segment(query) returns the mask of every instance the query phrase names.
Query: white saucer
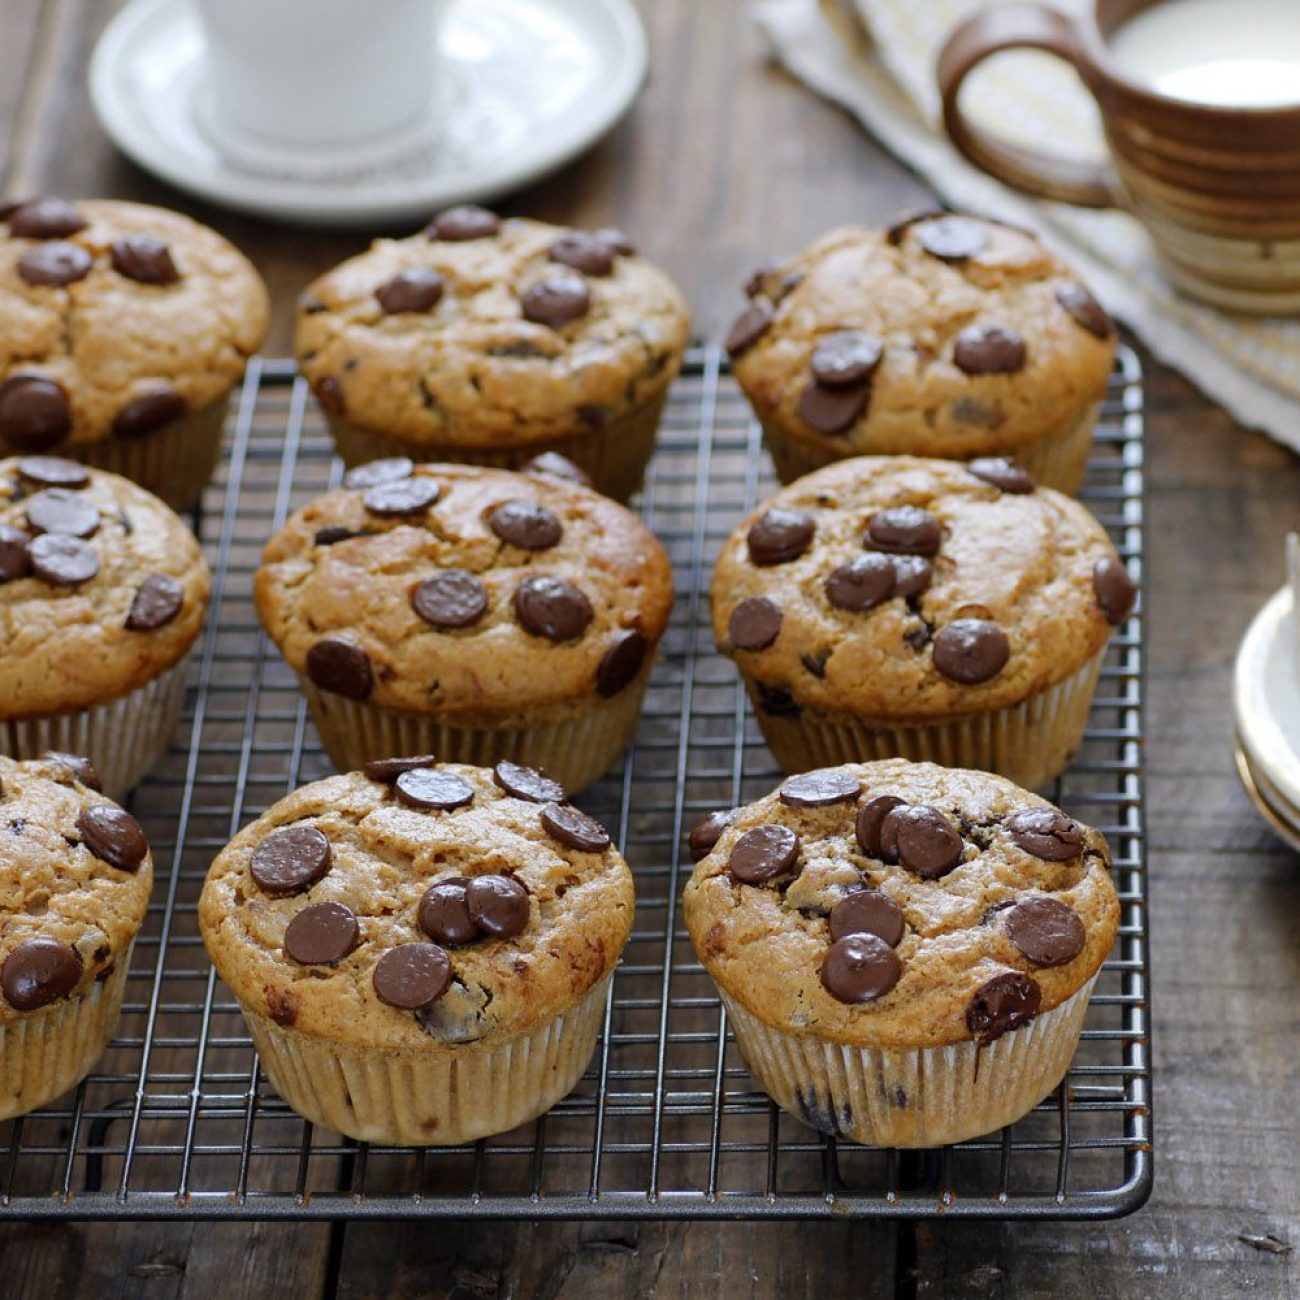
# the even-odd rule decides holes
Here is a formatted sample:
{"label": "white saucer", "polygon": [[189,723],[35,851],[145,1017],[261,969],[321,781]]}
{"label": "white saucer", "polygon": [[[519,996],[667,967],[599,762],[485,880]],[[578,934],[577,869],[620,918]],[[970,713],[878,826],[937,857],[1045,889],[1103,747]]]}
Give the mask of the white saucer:
{"label": "white saucer", "polygon": [[90,64],[90,91],[96,112],[109,136],[131,159],[173,184],[220,205],[305,224],[331,226],[413,223],[452,203],[487,200],[528,183],[566,163],[607,131],[629,107],[644,80],[647,58],[644,30],[630,0],[451,0],[438,41],[446,75],[425,119],[365,149],[284,152],[268,145],[254,150],[219,144],[206,118],[203,38],[196,14],[186,0],[130,0],[104,31]]}

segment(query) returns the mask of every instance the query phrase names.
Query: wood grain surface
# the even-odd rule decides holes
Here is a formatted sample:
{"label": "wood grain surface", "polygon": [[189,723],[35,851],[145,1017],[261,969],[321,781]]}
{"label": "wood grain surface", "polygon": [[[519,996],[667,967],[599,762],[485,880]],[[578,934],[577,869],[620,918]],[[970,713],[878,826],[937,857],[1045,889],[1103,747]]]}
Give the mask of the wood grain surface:
{"label": "wood grain surface", "polygon": [[[1300,523],[1300,466],[1291,455],[1234,424],[1183,380],[1148,358],[1151,508],[1146,596],[1150,613],[1149,768],[1156,1084],[1156,1189],[1148,1208],[1126,1220],[1104,1224],[742,1225],[56,1225],[0,1224],[0,1294],[37,1297],[328,1296],[541,1297],[870,1296],[1035,1297],[1283,1297],[1300,1292],[1300,861],[1271,837],[1237,785],[1230,758],[1229,672],[1244,625],[1283,577],[1282,537]],[[693,301],[699,333],[716,338],[737,308],[742,275],[767,254],[796,248],[836,221],[882,219],[925,197],[920,185],[848,120],[771,67],[739,0],[640,0],[653,51],[651,80],[633,112],[604,142],[564,172],[502,205],[506,210],[587,225],[617,222],[673,274]],[[271,352],[286,350],[294,295],[308,278],[366,243],[366,236],[291,231],[198,204],[138,171],[114,152],[89,113],[85,65],[114,0],[0,0],[0,194],[114,195],[176,206],[212,224],[244,247],[264,272],[276,302]]]}

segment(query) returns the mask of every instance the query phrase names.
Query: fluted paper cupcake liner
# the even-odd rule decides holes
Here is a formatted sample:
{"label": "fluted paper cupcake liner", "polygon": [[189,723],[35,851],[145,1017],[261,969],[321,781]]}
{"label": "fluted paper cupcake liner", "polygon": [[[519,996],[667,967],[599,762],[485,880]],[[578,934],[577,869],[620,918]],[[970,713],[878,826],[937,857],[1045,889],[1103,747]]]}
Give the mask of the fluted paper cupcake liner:
{"label": "fluted paper cupcake liner", "polygon": [[547,1111],[577,1084],[592,1057],[601,1028],[611,975],[607,975],[568,1011],[528,1033],[459,1045],[430,1038],[427,1047],[383,1050],[312,1037],[245,1010],[245,1020],[271,1084],[292,1109],[310,1121],[359,1140],[395,1145],[454,1145],[512,1129]]}
{"label": "fluted paper cupcake liner", "polygon": [[128,947],[106,979],[95,982],[81,994],[0,1025],[0,1121],[29,1112],[62,1095],[85,1078],[113,1036],[118,1021],[132,953]]}
{"label": "fluted paper cupcake liner", "polygon": [[1041,789],[1065,769],[1081,742],[1105,653],[1104,649],[1071,676],[1017,704],[965,717],[925,723],[899,723],[888,720],[823,713],[803,706],[797,716],[774,716],[764,710],[761,693],[750,679],[746,680],[760,728],[777,761],[788,772],[896,757],[953,767],[978,769],[997,773],[1030,790]]}
{"label": "fluted paper cupcake liner", "polygon": [[623,502],[639,488],[654,450],[657,431],[666,397],[666,389],[643,405],[598,429],[586,430],[570,436],[509,447],[483,445],[415,443],[363,429],[330,412],[325,415],[340,456],[348,467],[387,457],[406,456],[418,462],[452,462],[518,470],[537,455],[550,451],[563,455],[588,473],[597,491]]}
{"label": "fluted paper cupcake liner", "polygon": [[[1039,485],[1075,495],[1084,480],[1100,402],[1091,404],[1078,416],[1035,440],[1006,453],[1018,462]],[[764,438],[780,481],[787,484],[829,464],[853,455],[867,454],[845,445],[844,454],[836,456],[819,443],[799,438],[780,426],[763,421]]]}
{"label": "fluted paper cupcake liner", "polygon": [[49,749],[89,757],[109,798],[120,799],[136,785],[163,755],[176,729],[185,700],[188,655],[158,677],[120,698],[69,713],[0,722],[0,752],[19,760],[36,759]]}
{"label": "fluted paper cupcake liner", "polygon": [[518,727],[458,726],[433,716],[391,709],[321,690],[305,676],[299,679],[327,753],[339,772],[355,771],[372,759],[433,753],[441,761],[488,767],[505,760],[543,769],[571,793],[584,789],[617,764],[635,732],[648,682],[650,655],[637,679],[612,698],[596,697],[576,703],[562,719]]}
{"label": "fluted paper cupcake liner", "polygon": [[1054,1089],[1066,1073],[1078,1044],[1095,976],[1065,1002],[984,1047],[973,1041],[925,1048],[882,1049],[852,1046],[766,1025],[723,992],[721,996],[742,1055],[754,1079],[781,1108],[819,1130],[868,1145],[931,1148],[998,1130],[1022,1117]]}

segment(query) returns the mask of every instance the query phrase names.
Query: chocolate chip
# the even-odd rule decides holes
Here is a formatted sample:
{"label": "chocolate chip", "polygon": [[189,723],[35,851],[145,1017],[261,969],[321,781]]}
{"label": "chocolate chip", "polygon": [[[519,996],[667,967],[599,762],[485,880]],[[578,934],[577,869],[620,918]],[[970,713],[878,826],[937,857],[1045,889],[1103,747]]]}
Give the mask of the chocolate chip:
{"label": "chocolate chip", "polygon": [[376,996],[383,1002],[401,1010],[417,1010],[432,1003],[445,992],[452,979],[452,966],[448,954],[436,944],[408,943],[389,950],[380,957],[373,970],[372,983]]}
{"label": "chocolate chip", "polygon": [[74,206],[60,198],[44,198],[26,203],[10,214],[8,220],[9,231],[12,236],[44,240],[65,238],[86,228],[89,223]]}
{"label": "chocolate chip", "polygon": [[71,427],[71,410],[67,393],[57,382],[37,376],[17,374],[0,385],[0,437],[19,450],[41,451],[53,447],[67,435]]}
{"label": "chocolate chip", "polygon": [[500,230],[500,218],[490,210],[477,205],[468,204],[452,207],[439,214],[425,232],[430,238],[458,242],[495,236]]}
{"label": "chocolate chip", "polygon": [[611,842],[609,834],[599,822],[568,804],[551,803],[543,807],[540,814],[541,824],[550,835],[566,847],[583,852],[599,853],[610,847]]}
{"label": "chocolate chip", "polygon": [[69,488],[82,488],[88,486],[91,480],[90,472],[83,464],[61,457],[34,455],[21,458],[18,462],[18,471],[25,479],[42,486]]}
{"label": "chocolate chip", "polygon": [[111,425],[113,435],[125,438],[143,437],[181,418],[187,409],[185,400],[173,390],[164,386],[157,386],[135,397],[118,411]]}
{"label": "chocolate chip", "polygon": [[881,839],[881,829],[886,816],[895,809],[905,806],[905,800],[893,795],[883,795],[870,798],[859,807],[856,817],[855,834],[859,846],[867,856],[876,859],[883,859],[884,855]]}
{"label": "chocolate chip", "polygon": [[819,679],[824,679],[827,664],[832,652],[830,648],[824,648],[816,652],[805,652],[800,655],[800,661],[805,670]]}
{"label": "chocolate chip", "polygon": [[812,541],[816,527],[812,516],[802,510],[775,507],[766,511],[749,528],[747,538],[750,559],[756,566],[771,566],[790,562],[802,556]]}
{"label": "chocolate chip", "polygon": [[978,325],[966,328],[958,335],[954,346],[953,359],[958,368],[970,375],[1015,373],[1024,368],[1027,358],[1025,341],[1014,331],[993,325]]}
{"label": "chocolate chip", "polygon": [[166,242],[145,234],[135,234],[116,241],[110,247],[111,265],[121,275],[136,282],[149,285],[165,285],[177,282],[181,276]]}
{"label": "chocolate chip", "polygon": [[134,816],[114,804],[93,804],[80,811],[76,826],[85,846],[93,855],[120,870],[134,872],[148,855],[149,846],[141,826]]}
{"label": "chocolate chip", "polygon": [[611,274],[614,264],[614,251],[609,244],[597,236],[574,230],[554,240],[548,250],[548,256],[551,261],[565,265],[585,274],[602,277]]}
{"label": "chocolate chip", "polygon": [[55,586],[75,586],[94,578],[99,571],[100,565],[98,556],[91,546],[77,538],[56,534],[43,534],[32,541],[28,547],[34,575]]}
{"label": "chocolate chip", "polygon": [[744,833],[733,844],[728,861],[728,867],[734,877],[743,883],[757,885],[772,879],[791,869],[798,859],[801,843],[797,834],[788,828],[777,824],[765,824]]}
{"label": "chocolate chip", "polygon": [[126,623],[127,629],[135,631],[149,631],[158,629],[172,622],[181,611],[184,600],[184,589],[180,582],[166,574],[150,574],[140,585],[133,600]]}
{"label": "chocolate chip", "polygon": [[844,897],[832,909],[828,918],[830,935],[833,941],[855,934],[873,934],[891,947],[897,947],[905,931],[905,919],[902,910],[888,894],[876,889],[867,888],[855,890]]}
{"label": "chocolate chip", "polygon": [[870,552],[856,557],[851,561],[834,569],[825,581],[824,587],[828,601],[836,608],[854,612],[869,610],[890,597],[894,593],[895,579],[895,567],[891,557],[877,552]]}
{"label": "chocolate chip", "polygon": [[1093,586],[1098,605],[1109,624],[1117,625],[1125,620],[1136,604],[1137,588],[1122,560],[1113,555],[1107,555],[1098,560],[1093,567]]}
{"label": "chocolate chip", "polygon": [[437,628],[444,630],[464,628],[475,624],[488,609],[488,597],[486,589],[478,577],[464,570],[446,569],[422,581],[412,590],[410,601],[414,612],[424,621]]}
{"label": "chocolate chip", "polygon": [[438,943],[458,946],[472,942],[479,937],[479,927],[470,917],[466,902],[467,878],[454,877],[436,882],[427,889],[421,899],[418,910],[418,919],[422,930]]}
{"label": "chocolate chip", "polygon": [[530,914],[529,896],[526,890],[516,879],[500,874],[487,874],[472,878],[465,888],[465,898],[469,916],[479,928],[495,938],[508,939],[517,936],[526,928]]}
{"label": "chocolate chip", "polygon": [[535,575],[524,579],[515,591],[513,605],[517,619],[526,632],[558,642],[576,639],[582,635],[594,617],[592,605],[583,592],[563,579],[545,575]]}
{"label": "chocolate chip", "polygon": [[1062,307],[1079,325],[1099,339],[1104,340],[1110,337],[1114,329],[1112,321],[1102,306],[1082,284],[1068,283],[1057,288],[1055,295],[1057,301]]}
{"label": "chocolate chip", "polygon": [[755,684],[759,697],[758,706],[762,712],[770,716],[798,718],[802,712],[802,708],[794,699],[791,693],[787,688],[759,682]]}
{"label": "chocolate chip", "polygon": [[946,215],[920,224],[917,230],[917,241],[927,253],[943,261],[958,262],[976,256],[988,246],[989,240],[987,231],[983,224],[970,218],[958,215]]}
{"label": "chocolate chip", "polygon": [[32,570],[28,535],[19,529],[7,524],[0,524],[0,585],[27,576]]}
{"label": "chocolate chip", "polygon": [[363,772],[367,779],[384,784],[392,784],[402,773],[416,769],[434,766],[439,761],[433,754],[420,756],[396,757],[366,761],[363,767]]}
{"label": "chocolate chip", "polygon": [[901,963],[894,949],[874,934],[849,934],[834,942],[827,951],[820,972],[821,983],[829,994],[842,1003],[853,1005],[875,1001],[889,992],[897,983],[901,974]]}
{"label": "chocolate chip", "polygon": [[699,862],[711,852],[726,829],[734,820],[737,814],[737,809],[722,809],[710,813],[695,824],[688,833],[687,840],[690,856],[694,862]]}
{"label": "chocolate chip", "polygon": [[938,809],[922,805],[904,805],[888,811],[881,825],[880,838],[882,849],[888,857],[895,858],[907,869],[923,879],[937,879],[949,873],[960,863],[963,846],[961,835]]}
{"label": "chocolate chip", "polygon": [[1010,644],[1005,632],[994,622],[976,618],[957,619],[938,630],[933,639],[932,659],[936,669],[951,680],[966,685],[979,684],[996,676],[1006,664],[1010,655]]}
{"label": "chocolate chip", "polygon": [[825,768],[791,776],[784,781],[779,790],[780,802],[791,807],[822,807],[850,801],[856,798],[861,788],[860,781],[843,769]]}
{"label": "chocolate chip", "polygon": [[875,336],[862,330],[842,330],[820,337],[811,356],[811,368],[814,378],[822,385],[832,388],[851,387],[863,384],[871,378],[883,358],[883,342]]}
{"label": "chocolate chip", "polygon": [[358,537],[375,535],[368,530],[355,530],[349,527],[341,525],[329,525],[316,530],[313,536],[313,543],[317,546],[329,546]]}
{"label": "chocolate chip", "polygon": [[17,1011],[33,1011],[71,993],[81,978],[83,965],[78,952],[49,938],[37,938],[18,944],[6,957],[0,969],[0,990],[9,1004]]}
{"label": "chocolate chip", "polygon": [[885,231],[885,239],[890,246],[898,246],[906,233],[912,226],[934,219],[943,217],[947,212],[942,208],[932,206],[908,211],[894,221]]}
{"label": "chocolate chip", "polygon": [[429,268],[411,267],[398,273],[375,289],[375,297],[385,314],[424,313],[433,308],[442,298],[445,287],[444,276]]}
{"label": "chocolate chip", "polygon": [[766,333],[775,319],[775,310],[770,300],[762,295],[754,298],[734,322],[728,334],[724,345],[728,355],[734,358],[748,349]]}
{"label": "chocolate chip", "polygon": [[23,281],[34,286],[62,287],[83,279],[91,270],[93,261],[89,253],[78,245],[58,240],[37,245],[23,255],[17,265],[18,274]]}
{"label": "chocolate chip", "polygon": [[362,503],[370,513],[382,516],[399,516],[420,513],[426,510],[438,500],[442,490],[439,483],[428,477],[410,477],[382,482],[366,490]]}
{"label": "chocolate chip", "polygon": [[345,474],[342,481],[344,487],[356,489],[372,488],[379,485],[409,478],[414,473],[414,463],[406,457],[396,457],[372,461],[349,470]]}
{"label": "chocolate chip", "polygon": [[1043,860],[1059,862],[1072,860],[1082,854],[1086,844],[1083,828],[1059,809],[1048,807],[1035,807],[1018,810],[1005,819],[1004,827],[1015,844],[1026,852]]}
{"label": "chocolate chip", "polygon": [[1025,957],[1036,965],[1049,967],[1067,964],[1083,950],[1086,942],[1086,932],[1082,920],[1072,908],[1058,900],[1046,897],[1035,897],[1020,902],[1006,912],[1005,924],[1009,938]]}
{"label": "chocolate chip", "polygon": [[799,403],[799,413],[804,422],[816,431],[828,434],[838,434],[849,428],[861,415],[867,406],[870,389],[865,386],[850,388],[831,388],[814,380],[803,389]]}
{"label": "chocolate chip", "polygon": [[41,755],[41,760],[58,765],[69,771],[78,782],[90,789],[102,792],[102,782],[95,768],[87,757],[59,751],[50,750]]}
{"label": "chocolate chip", "polygon": [[313,683],[322,689],[356,700],[368,699],[374,687],[374,672],[369,657],[363,649],[351,642],[336,638],[325,638],[313,644],[307,654],[306,667],[308,676]]}
{"label": "chocolate chip", "polygon": [[251,856],[250,873],[261,889],[271,894],[288,894],[302,892],[325,876],[332,865],[332,849],[326,836],[314,826],[296,825],[273,832],[259,843]]}
{"label": "chocolate chip", "polygon": [[286,928],[283,943],[284,952],[293,960],[304,965],[334,965],[354,950],[361,937],[356,916],[348,906],[335,902],[323,902],[310,905],[295,915]]}
{"label": "chocolate chip", "polygon": [[931,556],[938,552],[942,539],[942,527],[938,519],[927,511],[911,504],[878,511],[869,522],[863,544],[872,549],[889,553]]}
{"label": "chocolate chip", "polygon": [[555,452],[544,452],[530,459],[522,468],[522,472],[554,478],[588,487],[592,487],[592,480],[588,474],[567,458]]}
{"label": "chocolate chip", "polygon": [[644,663],[649,646],[648,639],[637,629],[626,629],[613,634],[609,644],[597,667],[596,676],[597,691],[602,697],[609,698],[619,693],[637,677]]}
{"label": "chocolate chip", "polygon": [[396,794],[400,802],[415,809],[446,811],[469,805],[474,799],[474,789],[467,781],[454,773],[434,768],[423,767],[408,770],[398,775],[394,784]]}
{"label": "chocolate chip", "polygon": [[626,256],[632,256],[636,254],[637,248],[628,235],[616,227],[604,227],[596,231],[594,237],[618,254]]}
{"label": "chocolate chip", "polygon": [[1035,980],[1027,974],[1008,971],[991,978],[976,991],[967,1004],[965,1022],[973,1037],[983,1044],[987,1044],[1033,1020],[1041,1005],[1041,989]]}
{"label": "chocolate chip", "polygon": [[766,293],[767,280],[781,269],[783,262],[779,259],[772,259],[765,262],[750,273],[743,285],[743,292],[747,298],[755,298]]}
{"label": "chocolate chip", "polygon": [[590,308],[590,292],[581,277],[570,272],[555,272],[529,286],[520,297],[522,313],[525,319],[557,330],[587,314]]}
{"label": "chocolate chip", "polygon": [[922,594],[931,584],[933,577],[933,566],[929,560],[918,556],[902,555],[893,557],[895,576],[893,595],[904,599]]}
{"label": "chocolate chip", "polygon": [[1027,471],[1007,457],[985,457],[974,459],[966,465],[971,474],[1009,494],[1029,494],[1035,490],[1036,484]]}
{"label": "chocolate chip", "polygon": [[336,377],[325,375],[314,382],[313,390],[321,406],[330,413],[342,416],[346,411],[346,400],[341,383]]}
{"label": "chocolate chip", "polygon": [[564,803],[567,799],[567,793],[562,785],[537,769],[504,760],[496,764],[493,770],[494,781],[505,793],[513,797],[539,803]]}
{"label": "chocolate chip", "polygon": [[99,529],[100,517],[98,508],[84,496],[74,490],[62,488],[48,488],[37,493],[28,500],[25,511],[27,522],[31,528],[40,532],[83,538],[93,535]]}
{"label": "chocolate chip", "polygon": [[756,651],[765,649],[777,639],[782,625],[782,615],[780,607],[766,597],[750,597],[740,602],[733,610],[729,620],[729,637],[734,648],[739,650]]}
{"label": "chocolate chip", "polygon": [[559,543],[563,533],[561,522],[551,510],[541,504],[525,501],[509,501],[495,507],[489,514],[487,521],[493,533],[503,541],[526,550],[537,551],[548,549]]}

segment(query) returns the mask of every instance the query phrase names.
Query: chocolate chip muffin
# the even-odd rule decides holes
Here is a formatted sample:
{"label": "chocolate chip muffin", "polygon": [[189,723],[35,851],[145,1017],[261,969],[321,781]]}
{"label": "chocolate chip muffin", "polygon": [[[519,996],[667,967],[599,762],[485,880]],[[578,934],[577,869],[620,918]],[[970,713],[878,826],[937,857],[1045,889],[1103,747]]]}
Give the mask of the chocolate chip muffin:
{"label": "chocolate chip muffin", "polygon": [[1114,358],[1117,337],[1106,313],[1072,272],[1027,232],[985,219],[929,211],[904,220],[884,232],[848,227],[828,233],[799,256],[755,272],[746,286],[750,301],[726,340],[734,373],[761,422],[778,474],[785,483],[832,461],[865,454],[908,454],[964,460],[988,456],[1011,456],[1040,483],[1073,494],[1083,480],[1095,421]]}
{"label": "chocolate chip muffin", "polygon": [[401,240],[383,240],[313,282],[301,300],[296,346],[299,362],[325,412],[340,453],[349,467],[378,457],[407,456],[414,460],[467,462],[516,469],[538,453],[559,452],[589,473],[597,489],[622,501],[639,486],[649,459],[667,390],[679,369],[689,333],[688,311],[676,287],[617,230],[583,232],[523,219],[503,219],[481,208],[463,207],[444,212],[421,234]]}
{"label": "chocolate chip muffin", "polygon": [[545,768],[572,791],[585,787],[616,763],[634,732],[658,643],[666,627],[673,599],[671,572],[662,546],[635,516],[604,496],[549,473],[522,474],[466,465],[414,465],[392,458],[349,470],[343,486],[298,511],[268,544],[253,587],[261,620],[302,682],[326,748],[340,771],[389,754],[433,753],[444,759],[488,765],[502,758]]}
{"label": "chocolate chip muffin", "polygon": [[270,305],[261,279],[242,255],[215,232],[178,213],[122,201],[41,199],[0,210],[0,444],[15,453],[58,453],[129,477],[178,510],[192,506],[209,480],[219,454],[228,397],[266,333]]}
{"label": "chocolate chip muffin", "polygon": [[634,905],[632,875],[602,826],[567,802],[564,789],[539,771],[504,762],[491,771],[423,759],[384,761],[301,788],[238,834],[212,864],[198,908],[204,942],[218,972],[237,997],[268,1076],[284,1099],[307,1119],[362,1140],[421,1145],[457,1144],[507,1130],[544,1112],[575,1086],[594,1050],[614,969],[631,931]]}
{"label": "chocolate chip muffin", "polygon": [[95,768],[83,757],[52,752],[35,761],[19,762],[0,756],[0,925],[0,1120],[26,1113],[61,1095],[84,1078],[113,1035],[119,1016],[133,941],[145,917],[152,884],[152,863],[146,839],[136,819],[104,796]]}
{"label": "chocolate chip muffin", "polygon": [[0,723],[0,752],[28,760],[49,749],[86,754],[102,776],[105,790],[117,798],[136,784],[166,748],[184,702],[186,658],[203,624],[209,596],[209,573],[192,533],[161,501],[123,478],[59,457],[32,455],[0,461]]}
{"label": "chocolate chip muffin", "polygon": [[1100,525],[1083,506],[1054,490],[1036,487],[1022,469],[1001,458],[959,463],[906,457],[866,457],[831,465],[783,489],[752,513],[730,537],[719,556],[712,584],[713,624],[719,649],[737,661],[767,741],[785,770],[793,772],[843,761],[900,756],[998,772],[1031,789],[1061,773],[1080,743],[1108,639],[1133,606],[1137,589]]}
{"label": "chocolate chip muffin", "polygon": [[759,1083],[781,1107],[817,1128],[867,1144],[935,1147],[988,1132],[1018,1120],[1061,1081],[1077,1045],[1092,986],[1117,934],[1119,908],[1104,837],[1006,780],[985,773],[893,760],[817,770],[789,778],[772,794],[701,829],[697,846],[704,853],[684,894],[685,917],[694,948],[718,988],[744,1058]]}

